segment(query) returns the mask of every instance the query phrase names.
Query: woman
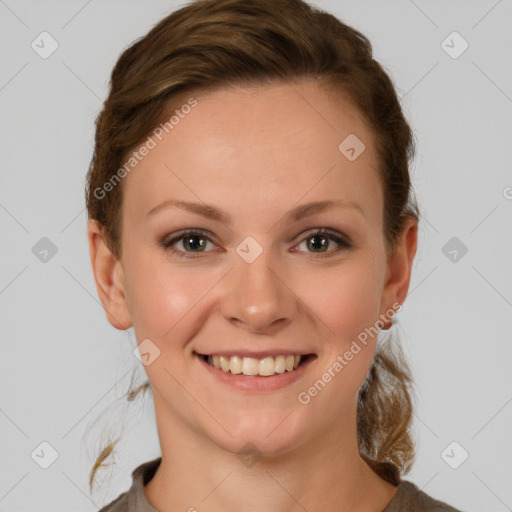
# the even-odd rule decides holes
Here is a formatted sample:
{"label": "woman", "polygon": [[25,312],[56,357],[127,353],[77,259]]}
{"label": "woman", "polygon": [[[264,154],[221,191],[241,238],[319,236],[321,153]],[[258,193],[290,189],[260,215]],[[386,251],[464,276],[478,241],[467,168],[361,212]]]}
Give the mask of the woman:
{"label": "woman", "polygon": [[[162,456],[134,469],[132,488],[101,510],[105,512],[169,510],[330,510],[343,511],[454,510],[400,477],[409,470],[415,453],[409,430],[412,413],[409,370],[400,353],[378,340],[378,332],[389,329],[407,294],[417,244],[418,210],[413,200],[408,166],[413,154],[413,138],[390,79],[372,56],[370,43],[361,33],[299,0],[199,0],[171,14],[122,54],[112,73],[110,93],[97,120],[95,148],[87,181],[88,233],[91,261],[98,293],[111,324],[119,330],[133,327],[149,382],[139,390],[152,389]],[[113,450],[109,444],[96,461],[90,479]]]}

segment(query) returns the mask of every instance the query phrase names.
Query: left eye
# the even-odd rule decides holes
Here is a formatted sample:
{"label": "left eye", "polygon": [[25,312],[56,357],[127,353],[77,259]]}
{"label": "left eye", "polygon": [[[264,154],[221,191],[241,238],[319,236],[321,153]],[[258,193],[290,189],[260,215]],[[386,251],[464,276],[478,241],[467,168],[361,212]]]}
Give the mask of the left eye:
{"label": "left eye", "polygon": [[[208,243],[212,244],[215,248],[215,244],[205,233],[198,231],[186,231],[168,241],[164,240],[161,245],[172,253],[182,258],[195,258],[200,257],[200,253],[210,252],[206,250]],[[300,248],[301,245],[305,244],[307,252],[320,253],[326,253],[339,252],[342,248],[349,249],[353,246],[345,239],[334,232],[327,230],[321,229],[307,235],[296,247]],[[339,246],[333,250],[328,250],[332,242],[336,243]],[[181,249],[175,246],[181,243]]]}
{"label": "left eye", "polygon": [[[304,243],[308,250],[312,250],[313,253],[336,252],[343,248],[347,249],[351,248],[351,244],[343,238],[328,230],[320,230],[308,235],[297,247],[299,247]],[[328,247],[333,240],[338,246],[342,246],[332,251],[328,251]]]}

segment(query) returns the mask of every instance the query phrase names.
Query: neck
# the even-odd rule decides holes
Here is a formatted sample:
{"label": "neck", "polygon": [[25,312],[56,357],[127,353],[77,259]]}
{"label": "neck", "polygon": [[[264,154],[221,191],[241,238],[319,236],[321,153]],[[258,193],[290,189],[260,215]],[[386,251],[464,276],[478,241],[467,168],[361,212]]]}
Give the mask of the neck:
{"label": "neck", "polygon": [[247,512],[259,511],[316,512],[331,510],[342,512],[381,512],[392,499],[397,488],[377,476],[362,459],[358,452],[355,416],[355,403],[351,416],[354,421],[347,421],[347,416],[314,438],[310,439],[279,455],[266,456],[258,451],[242,456],[224,449],[207,437],[176,420],[168,414],[163,406],[158,411],[159,401],[155,394],[155,409],[157,413],[159,435],[162,452],[162,461],[151,481],[144,488],[146,499],[157,510],[188,510],[192,511],[243,510]]}

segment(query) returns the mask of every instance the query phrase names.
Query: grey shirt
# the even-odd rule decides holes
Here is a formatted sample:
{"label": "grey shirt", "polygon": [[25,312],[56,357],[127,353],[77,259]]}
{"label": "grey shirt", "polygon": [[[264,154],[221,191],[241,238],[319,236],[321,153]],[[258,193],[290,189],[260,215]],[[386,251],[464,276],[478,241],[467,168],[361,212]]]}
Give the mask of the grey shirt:
{"label": "grey shirt", "polygon": [[[155,473],[161,461],[161,457],[142,464],[132,471],[132,483],[131,487],[127,492],[123,493],[116,499],[101,509],[99,512],[158,512],[149,503],[146,499],[143,488],[151,479]],[[445,503],[434,499],[422,491],[413,483],[403,479],[399,484],[392,500],[382,512],[462,512]]]}

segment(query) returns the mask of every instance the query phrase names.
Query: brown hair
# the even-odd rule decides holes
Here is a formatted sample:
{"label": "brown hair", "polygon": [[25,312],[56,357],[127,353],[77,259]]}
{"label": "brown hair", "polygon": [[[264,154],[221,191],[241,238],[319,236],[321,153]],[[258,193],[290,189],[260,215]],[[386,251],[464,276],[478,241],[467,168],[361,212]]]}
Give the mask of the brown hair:
{"label": "brown hair", "polygon": [[[98,220],[103,226],[107,243],[115,256],[121,258],[121,231],[122,181],[106,194],[97,194],[123,165],[130,152],[142,143],[176,106],[173,102],[178,93],[205,90],[224,86],[258,84],[309,78],[343,95],[356,106],[373,134],[379,162],[378,172],[384,192],[383,233],[389,255],[395,247],[407,216],[419,218],[418,207],[413,199],[408,164],[414,156],[413,134],[404,116],[391,79],[372,56],[372,45],[365,36],[333,16],[309,5],[301,0],[196,0],[161,20],[150,32],[126,49],[119,58],[111,75],[110,92],[97,119],[94,153],[87,176],[86,201],[89,218]],[[401,475],[409,471],[414,458],[414,444],[410,434],[412,411],[410,370],[400,350],[394,353],[388,342],[377,352],[366,380],[359,393],[358,416],[358,437],[360,454],[380,477],[397,485]],[[106,447],[96,461],[90,475],[91,490],[95,472],[112,452],[114,442]],[[151,385],[147,382],[138,391],[146,391]]]}

